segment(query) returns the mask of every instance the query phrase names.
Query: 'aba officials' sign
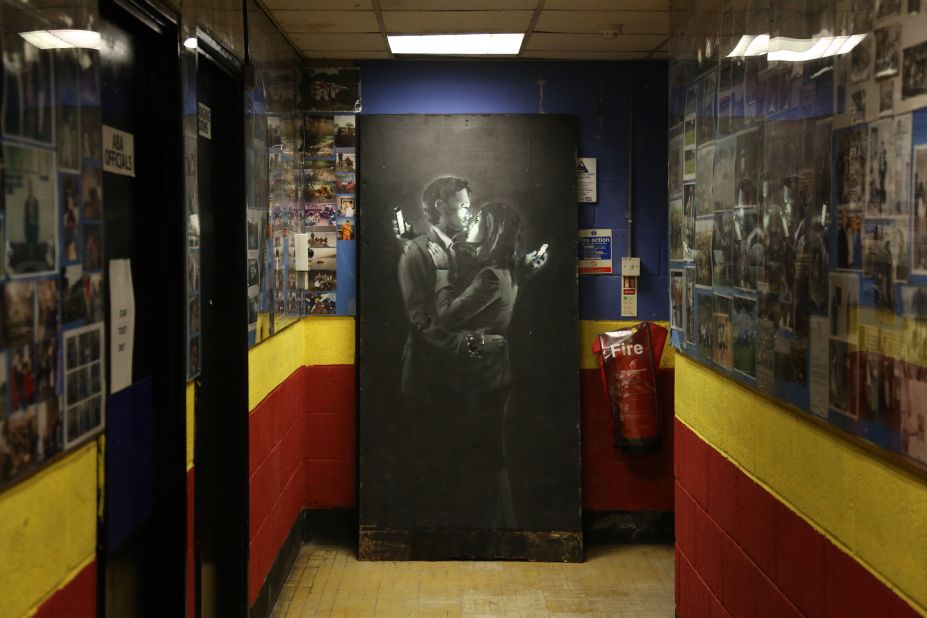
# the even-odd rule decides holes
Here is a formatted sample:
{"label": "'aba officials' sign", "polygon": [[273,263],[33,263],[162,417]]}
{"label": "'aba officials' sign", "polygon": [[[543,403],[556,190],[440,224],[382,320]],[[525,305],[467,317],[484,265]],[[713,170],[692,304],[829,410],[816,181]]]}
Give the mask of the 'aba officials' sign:
{"label": "'aba officials' sign", "polygon": [[134,138],[132,134],[115,129],[103,124],[102,129],[103,159],[103,170],[106,172],[135,177],[134,160]]}

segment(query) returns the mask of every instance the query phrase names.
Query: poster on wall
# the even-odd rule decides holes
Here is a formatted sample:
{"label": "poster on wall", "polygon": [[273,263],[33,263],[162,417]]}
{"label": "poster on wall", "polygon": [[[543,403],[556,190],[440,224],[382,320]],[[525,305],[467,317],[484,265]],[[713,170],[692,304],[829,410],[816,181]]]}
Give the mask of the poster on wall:
{"label": "poster on wall", "polygon": [[310,112],[361,112],[360,83],[360,69],[351,67],[335,67],[331,68],[311,67],[304,69],[301,84],[301,109]]}
{"label": "poster on wall", "polygon": [[577,202],[582,203],[593,203],[597,202],[597,160],[593,157],[581,157],[577,159],[576,171],[577,179]]}
{"label": "poster on wall", "polygon": [[104,420],[105,396],[106,391],[104,370],[105,336],[102,322],[64,332],[64,339],[64,407],[66,446],[76,442],[87,434],[102,429]]}
{"label": "poster on wall", "polygon": [[441,116],[365,116],[360,117],[362,183],[358,213],[362,227],[360,291],[366,307],[359,317],[360,391],[360,555],[364,558],[524,558],[529,551],[538,559],[576,560],[582,556],[578,414],[577,288],[576,133],[572,117],[549,115]]}
{"label": "poster on wall", "polygon": [[608,228],[598,228],[596,229],[580,229],[578,235],[578,271],[580,275],[586,275],[613,274],[612,243],[612,230]]}

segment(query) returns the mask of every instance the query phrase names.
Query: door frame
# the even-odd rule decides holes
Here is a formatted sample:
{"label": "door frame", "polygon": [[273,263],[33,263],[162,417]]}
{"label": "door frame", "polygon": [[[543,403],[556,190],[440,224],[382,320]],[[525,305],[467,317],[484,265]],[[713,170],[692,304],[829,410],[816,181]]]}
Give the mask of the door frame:
{"label": "door frame", "polygon": [[[202,559],[203,544],[207,542],[198,532],[205,527],[214,530],[218,522],[210,517],[210,507],[199,508],[206,495],[198,488],[219,486],[222,500],[220,542],[227,550],[220,558],[225,561],[223,573],[237,572],[237,581],[221,580],[223,597],[238,599],[236,614],[243,617],[248,614],[249,511],[249,444],[246,246],[245,207],[244,64],[201,29],[197,29],[197,104],[199,100],[201,63],[208,63],[239,94],[231,109],[229,143],[236,145],[228,151],[227,158],[240,173],[226,173],[227,181],[236,183],[231,192],[240,197],[240,203],[211,205],[236,232],[222,238],[223,276],[217,284],[238,293],[229,320],[240,324],[240,328],[211,337],[205,307],[201,342],[203,353],[202,373],[197,380],[195,446],[197,454],[195,503],[197,616],[203,612]],[[213,409],[209,389],[233,391],[234,408]],[[224,359],[220,379],[212,379],[207,362],[207,347],[215,347]],[[218,237],[210,239],[206,236],[211,229],[204,221],[203,201],[198,200],[201,225],[201,257],[211,243],[218,244]],[[217,429],[223,431],[218,442],[208,443]],[[231,600],[224,613],[212,608],[213,615],[230,615]],[[208,302],[204,285],[201,296],[203,304]],[[199,186],[200,173],[198,168],[196,191]],[[213,510],[218,516],[218,504],[213,504]],[[215,455],[215,461],[205,461]],[[217,117],[213,107],[214,124]]]}
{"label": "door frame", "polygon": [[[157,400],[164,405],[154,413],[154,510],[152,516],[155,538],[162,550],[156,554],[156,572],[161,573],[159,581],[151,583],[163,603],[167,615],[183,615],[185,605],[186,523],[187,496],[186,461],[185,366],[174,359],[184,359],[185,307],[185,268],[183,256],[166,251],[161,272],[177,285],[168,287],[168,294],[178,296],[169,298],[170,311],[164,317],[170,337],[162,343],[167,349],[164,356],[171,360],[162,370],[163,378]],[[174,76],[175,92],[174,104],[162,110],[162,125],[172,128],[161,135],[162,153],[174,153],[164,176],[169,179],[161,184],[173,207],[167,211],[168,218],[158,231],[175,248],[183,247],[186,239],[182,193],[183,176],[182,101],[178,14],[158,0],[100,0],[99,15],[120,27],[130,24],[159,36],[164,46],[155,51],[156,59],[168,58],[167,50],[172,49],[170,73]],[[106,555],[107,507],[104,499],[102,516],[98,521],[97,555],[100,568],[105,575]],[[105,615],[106,576],[97,577],[99,616]],[[105,308],[107,329],[111,323],[107,288]]]}

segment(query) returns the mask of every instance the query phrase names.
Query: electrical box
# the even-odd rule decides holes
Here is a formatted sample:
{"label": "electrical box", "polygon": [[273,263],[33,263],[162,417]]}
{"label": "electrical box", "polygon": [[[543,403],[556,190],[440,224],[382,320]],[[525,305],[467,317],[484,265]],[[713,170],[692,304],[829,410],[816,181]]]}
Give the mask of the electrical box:
{"label": "electrical box", "polygon": [[622,277],[639,277],[641,272],[640,261],[640,257],[625,257],[621,259]]}

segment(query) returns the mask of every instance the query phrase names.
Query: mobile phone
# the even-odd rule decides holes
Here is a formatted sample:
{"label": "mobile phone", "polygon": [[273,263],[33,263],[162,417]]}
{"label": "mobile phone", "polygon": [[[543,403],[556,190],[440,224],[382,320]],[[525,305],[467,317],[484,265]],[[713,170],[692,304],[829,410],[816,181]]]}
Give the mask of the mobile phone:
{"label": "mobile phone", "polygon": [[548,244],[544,243],[538,250],[535,257],[540,258],[546,253],[548,248]]}
{"label": "mobile phone", "polygon": [[397,238],[403,238],[406,233],[412,228],[405,220],[400,206],[396,206],[394,209],[394,218],[392,224],[394,233]]}

